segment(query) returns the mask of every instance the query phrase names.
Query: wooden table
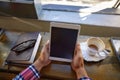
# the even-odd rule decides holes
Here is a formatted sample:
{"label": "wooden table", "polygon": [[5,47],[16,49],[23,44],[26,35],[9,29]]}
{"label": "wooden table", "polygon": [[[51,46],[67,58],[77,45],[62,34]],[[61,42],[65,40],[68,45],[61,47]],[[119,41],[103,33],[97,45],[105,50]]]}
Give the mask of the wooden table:
{"label": "wooden table", "polygon": [[[117,59],[117,58],[113,52],[113,51],[110,44],[109,39],[111,38],[107,37],[101,37],[101,38],[104,42],[106,44],[106,48],[110,50],[111,50],[111,52],[109,56],[105,59],[103,61],[97,62],[86,62],[85,60],[85,67],[89,76],[90,77],[94,80],[120,80],[120,64]],[[74,71],[72,71],[70,64],[71,63],[58,62],[52,61],[52,63],[50,64],[41,71],[41,77],[43,78],[54,79],[71,80],[73,79],[74,80],[76,79],[76,75],[75,75]],[[12,67],[8,70],[7,66],[2,66],[4,61],[7,56],[9,52],[10,48],[13,44],[10,43],[13,42],[14,42],[20,34],[21,33],[11,32],[7,32],[7,38],[0,42],[0,71],[3,72],[1,71],[5,72],[18,73],[24,69],[26,67]],[[42,38],[42,39],[38,53],[36,57],[36,60],[39,55],[39,53],[42,47],[47,40],[49,40],[49,33],[41,32]],[[79,38],[79,42],[84,42],[91,36],[80,36]]]}

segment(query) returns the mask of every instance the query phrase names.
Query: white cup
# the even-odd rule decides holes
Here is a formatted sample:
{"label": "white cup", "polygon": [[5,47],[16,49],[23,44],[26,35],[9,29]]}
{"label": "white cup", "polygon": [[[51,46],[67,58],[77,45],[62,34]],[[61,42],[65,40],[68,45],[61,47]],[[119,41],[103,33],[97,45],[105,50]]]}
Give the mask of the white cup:
{"label": "white cup", "polygon": [[104,43],[100,38],[96,37],[92,37],[88,39],[87,42],[87,50],[89,55],[93,56],[97,54],[100,54],[98,53],[102,51],[105,50],[105,44]]}

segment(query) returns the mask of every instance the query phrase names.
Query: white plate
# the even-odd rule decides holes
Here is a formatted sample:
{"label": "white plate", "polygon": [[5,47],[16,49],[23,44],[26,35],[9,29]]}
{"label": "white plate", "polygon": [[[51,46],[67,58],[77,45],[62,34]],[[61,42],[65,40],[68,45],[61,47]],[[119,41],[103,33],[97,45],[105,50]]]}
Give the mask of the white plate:
{"label": "white plate", "polygon": [[[91,56],[88,54],[87,47],[87,43],[85,42],[81,42],[83,43],[80,43],[81,48],[83,57],[85,61],[93,62],[97,62],[106,58],[107,56],[104,52],[100,52],[99,55],[97,53],[95,56]],[[101,56],[100,57],[100,55],[101,55]]]}

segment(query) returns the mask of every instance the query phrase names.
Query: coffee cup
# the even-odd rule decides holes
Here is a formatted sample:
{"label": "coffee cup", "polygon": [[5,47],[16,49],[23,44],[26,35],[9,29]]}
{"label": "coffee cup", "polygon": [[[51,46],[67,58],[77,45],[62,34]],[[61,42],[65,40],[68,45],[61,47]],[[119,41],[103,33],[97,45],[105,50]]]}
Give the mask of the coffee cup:
{"label": "coffee cup", "polygon": [[90,37],[92,38],[88,38],[87,43],[87,50],[89,55],[91,56],[95,56],[95,55],[100,53],[101,51],[105,50],[105,44],[104,43],[100,38],[96,37]]}

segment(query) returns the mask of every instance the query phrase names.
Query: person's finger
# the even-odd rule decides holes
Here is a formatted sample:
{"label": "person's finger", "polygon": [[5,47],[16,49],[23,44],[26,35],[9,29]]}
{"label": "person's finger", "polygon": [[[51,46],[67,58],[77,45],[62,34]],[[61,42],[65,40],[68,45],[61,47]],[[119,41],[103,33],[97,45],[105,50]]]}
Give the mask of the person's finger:
{"label": "person's finger", "polygon": [[75,47],[74,56],[75,56],[77,52],[77,43]]}
{"label": "person's finger", "polygon": [[80,45],[78,44],[77,43],[75,52],[74,56],[79,56],[80,52]]}
{"label": "person's finger", "polygon": [[50,41],[48,40],[45,45],[48,46],[49,46]]}
{"label": "person's finger", "polygon": [[80,46],[80,44],[78,44],[77,47],[77,54],[75,55],[77,55],[81,57],[82,57],[82,52]]}
{"label": "person's finger", "polygon": [[78,61],[80,65],[80,67],[83,67],[84,66],[84,62],[82,57],[80,57],[79,56]]}
{"label": "person's finger", "polygon": [[76,60],[78,56],[77,57],[78,51],[78,49],[77,51],[79,44],[76,44],[74,54],[72,62],[74,65],[76,62]]}
{"label": "person's finger", "polygon": [[42,49],[44,51],[48,54],[49,52],[49,46],[50,48],[49,43],[49,39],[45,44]]}
{"label": "person's finger", "polygon": [[77,48],[79,44],[77,43],[75,47],[74,56],[77,54]]}
{"label": "person's finger", "polygon": [[[72,60],[73,65],[76,65],[77,64],[77,60],[79,56],[77,55],[74,55],[73,62]],[[77,52],[75,53],[77,54]]]}
{"label": "person's finger", "polygon": [[49,54],[49,52],[50,43],[49,39],[46,43],[46,48]]}
{"label": "person's finger", "polygon": [[79,51],[77,51],[78,61],[82,67],[83,65],[84,67],[84,62],[81,49],[80,50],[80,46],[79,45],[77,50]]}
{"label": "person's finger", "polygon": [[80,50],[78,51],[82,50],[80,48],[80,44],[77,44],[77,51]]}
{"label": "person's finger", "polygon": [[49,47],[49,40],[44,44],[43,48],[47,48],[46,49]]}

